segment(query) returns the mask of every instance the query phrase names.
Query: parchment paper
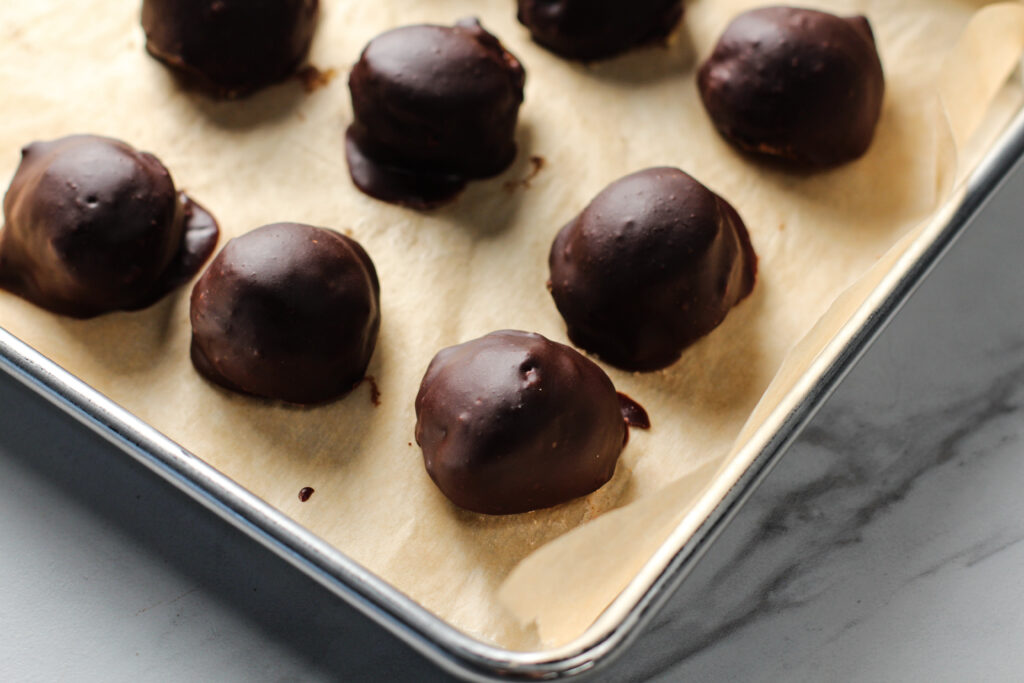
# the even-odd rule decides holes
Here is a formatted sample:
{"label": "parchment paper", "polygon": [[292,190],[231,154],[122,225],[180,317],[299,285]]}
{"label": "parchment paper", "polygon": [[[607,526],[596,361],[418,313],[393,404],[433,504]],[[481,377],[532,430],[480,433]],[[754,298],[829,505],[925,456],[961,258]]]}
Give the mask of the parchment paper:
{"label": "parchment paper", "polygon": [[[742,158],[717,136],[701,108],[694,83],[694,68],[735,13],[762,3],[730,0],[688,2],[684,26],[668,48],[650,48],[592,67],[569,64],[533,45],[515,20],[512,0],[327,0],[310,61],[339,74],[328,86],[309,94],[294,80],[241,102],[221,103],[182,89],[163,67],[144,54],[137,4],[120,0],[13,0],[0,7],[0,178],[12,176],[23,143],[78,132],[112,135],[160,156],[181,186],[218,216],[226,239],[275,220],[301,221],[351,232],[369,251],[381,277],[383,324],[370,371],[380,385],[382,405],[374,408],[366,385],[331,406],[302,410],[228,394],[201,379],[189,365],[188,287],[146,311],[79,322],[55,316],[0,292],[0,324],[466,632],[512,649],[559,645],[579,635],[624,588],[684,517],[699,518],[698,502],[709,483],[738,466],[736,438],[794,344],[811,330],[838,296],[937,211],[956,184],[958,147],[986,115],[1003,122],[1020,101],[1004,96],[994,114],[987,105],[1019,51],[1023,7],[1011,2],[996,21],[983,22],[961,46],[972,62],[942,80],[944,62],[981,0],[815,0],[814,7],[871,17],[887,76],[886,105],[875,142],[866,158],[839,169],[811,176],[789,173]],[[466,513],[453,508],[428,479],[413,440],[413,400],[425,367],[437,349],[501,328],[523,328],[566,342],[564,326],[545,288],[547,255],[553,235],[605,185],[626,173],[653,165],[679,165],[733,203],[747,224],[762,264],[754,294],[665,372],[635,375],[606,367],[615,384],[648,408],[654,427],[649,433],[634,431],[612,483],[590,497],[549,510],[498,519]],[[456,204],[430,214],[417,213],[373,201],[353,189],[343,160],[343,134],[351,118],[346,73],[369,38],[391,27],[421,21],[448,23],[475,14],[522,60],[529,74],[515,166],[496,180],[473,183]],[[803,347],[801,358],[813,357],[830,337],[820,333]],[[783,397],[798,373],[788,373],[771,390]],[[498,599],[498,590],[514,568],[542,546],[546,547],[516,571]],[[531,156],[544,157],[544,167],[530,182]],[[308,485],[316,491],[302,504],[297,492]],[[622,506],[593,525],[580,525]]]}

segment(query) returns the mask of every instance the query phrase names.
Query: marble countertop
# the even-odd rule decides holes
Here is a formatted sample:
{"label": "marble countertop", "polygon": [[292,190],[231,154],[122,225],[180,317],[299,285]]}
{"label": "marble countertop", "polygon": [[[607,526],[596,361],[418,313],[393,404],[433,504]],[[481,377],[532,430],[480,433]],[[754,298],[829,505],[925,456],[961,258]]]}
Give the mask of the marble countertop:
{"label": "marble countertop", "polygon": [[[1023,172],[1017,172],[858,365],[652,624],[600,680],[777,681],[1024,680],[1024,495],[1024,279]],[[9,681],[192,681],[447,680],[441,673],[271,554],[226,526],[85,429],[56,417],[40,400],[6,378],[0,378],[0,628],[0,676]]]}

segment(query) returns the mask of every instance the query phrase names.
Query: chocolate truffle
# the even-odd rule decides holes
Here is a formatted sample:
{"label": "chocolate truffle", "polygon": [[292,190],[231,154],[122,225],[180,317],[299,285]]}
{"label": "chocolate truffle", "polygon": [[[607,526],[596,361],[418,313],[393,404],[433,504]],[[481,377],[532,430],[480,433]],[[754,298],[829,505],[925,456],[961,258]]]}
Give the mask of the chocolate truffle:
{"label": "chocolate truffle", "polygon": [[767,7],[742,13],[728,26],[708,60],[699,68],[698,85],[705,106],[720,134],[743,151],[773,157],[810,168],[835,166],[862,156],[869,147],[881,112],[884,90],[883,72],[870,25],[864,16],[843,18],[819,11],[781,7]]}
{"label": "chocolate truffle", "polygon": [[530,30],[534,41],[555,53],[567,58],[588,61],[611,57],[637,46],[665,39],[678,23],[683,13],[683,0],[634,0],[627,2],[620,0],[518,0],[518,20]]}
{"label": "chocolate truffle", "polygon": [[361,382],[374,349],[380,324],[379,285],[374,265],[362,247],[352,239],[331,230],[293,223],[270,224],[228,242],[195,286],[191,297],[192,361],[198,371],[212,381],[234,391],[297,404],[320,404],[345,394]]}
{"label": "chocolate truffle", "polygon": [[548,507],[591,493],[611,479],[628,432],[612,382],[598,366],[569,347],[532,333],[504,330],[440,351],[429,365],[416,399],[416,441],[422,448],[427,472],[445,495],[460,508],[487,514],[513,514]]}
{"label": "chocolate truffle", "polygon": [[473,18],[452,26],[416,25],[391,30],[370,41],[351,73],[349,83],[355,120],[346,133],[347,160],[353,181],[360,190],[378,199],[415,208],[429,208],[451,200],[461,191],[468,179],[491,177],[509,167],[517,151],[514,136],[526,73],[516,59]]}
{"label": "chocolate truffle", "polygon": [[318,0],[143,0],[142,23],[147,39],[146,47],[150,54],[194,83],[218,96],[227,97],[241,96],[289,77],[306,58],[318,18]]}
{"label": "chocolate truffle", "polygon": [[549,255],[551,295],[567,324],[570,340],[609,363],[628,370],[652,371],[675,363],[685,348],[723,322],[729,310],[753,290],[757,260],[743,222],[730,204],[685,173],[675,168],[653,168],[631,174],[604,188],[581,213],[558,233]]}
{"label": "chocolate truffle", "polygon": [[121,141],[90,135],[76,135],[45,142],[35,142],[22,149],[22,159],[3,202],[5,225],[0,234],[0,286],[52,312],[84,319],[115,310],[136,310],[146,307],[195,275],[213,251],[218,238],[218,225],[209,213],[183,193],[177,192],[169,172],[154,155],[138,151]]}

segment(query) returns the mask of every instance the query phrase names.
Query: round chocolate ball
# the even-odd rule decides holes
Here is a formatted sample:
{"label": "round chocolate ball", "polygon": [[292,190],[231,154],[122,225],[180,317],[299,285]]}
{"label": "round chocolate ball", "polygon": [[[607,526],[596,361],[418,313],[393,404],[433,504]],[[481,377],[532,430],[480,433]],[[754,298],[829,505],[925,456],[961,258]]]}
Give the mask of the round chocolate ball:
{"label": "round chocolate ball", "polygon": [[373,352],[380,325],[379,284],[372,260],[358,242],[331,230],[293,223],[269,224],[228,242],[195,286],[191,297],[192,361],[198,371],[213,382],[237,392],[299,404],[320,404],[345,394],[361,382]]}
{"label": "round chocolate ball", "polygon": [[142,23],[147,39],[146,47],[150,54],[198,85],[218,96],[227,97],[241,96],[289,77],[306,58],[317,25],[319,0],[143,0]]}
{"label": "round chocolate ball", "polygon": [[518,20],[529,29],[535,42],[566,58],[587,61],[611,57],[638,46],[662,40],[675,28],[683,14],[683,0],[634,0],[630,3],[619,0],[518,0]]}
{"label": "round chocolate ball", "polygon": [[713,123],[726,139],[743,151],[776,158],[811,168],[836,166],[862,156],[869,147],[881,112],[884,92],[884,76],[870,25],[864,16],[844,18],[816,10],[770,6],[745,12],[731,22],[697,76],[700,94]]}
{"label": "round chocolate ball", "polygon": [[514,137],[526,73],[516,59],[473,18],[452,26],[416,25],[391,30],[370,41],[352,71],[349,79],[354,119],[347,133],[347,157],[352,178],[358,189],[378,199],[417,208],[429,208],[453,199],[469,179],[494,176],[511,165],[517,150]]}
{"label": "round chocolate ball", "polygon": [[730,204],[685,173],[675,168],[652,168],[631,174],[604,188],[581,213],[559,232],[549,253],[550,291],[566,323],[571,341],[620,369],[652,371],[673,364],[688,346],[721,324],[729,310],[753,290],[757,261],[744,224]]}
{"label": "round chocolate ball", "polygon": [[440,351],[429,365],[416,399],[416,440],[422,449],[427,472],[444,494],[459,507],[484,514],[513,514],[548,507],[591,493],[610,480],[628,432],[612,382],[598,366],[569,347],[532,333],[504,330]]}
{"label": "round chocolate ball", "polygon": [[3,203],[5,223],[0,235],[0,286],[50,311],[83,319],[116,310],[135,310],[149,305],[197,273],[216,245],[219,230],[213,217],[183,193],[177,193],[169,172],[155,156],[139,151],[118,140],[90,135],[77,135],[27,145],[22,151],[22,158]]}

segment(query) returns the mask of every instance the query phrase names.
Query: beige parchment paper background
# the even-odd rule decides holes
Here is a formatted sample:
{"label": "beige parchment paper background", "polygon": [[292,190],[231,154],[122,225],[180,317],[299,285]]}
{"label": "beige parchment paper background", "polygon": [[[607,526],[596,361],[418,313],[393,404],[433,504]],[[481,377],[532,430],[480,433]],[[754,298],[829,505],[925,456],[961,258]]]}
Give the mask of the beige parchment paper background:
{"label": "beige parchment paper background", "polygon": [[[219,217],[225,240],[275,220],[300,221],[346,231],[367,247],[381,275],[383,324],[370,371],[381,388],[381,406],[372,405],[367,385],[328,407],[298,409],[229,394],[200,379],[189,364],[188,290],[184,288],[148,310],[79,321],[54,316],[0,291],[0,324],[465,632],[514,650],[557,646],[578,637],[624,589],[684,518],[700,519],[701,493],[738,466],[743,443],[873,288],[861,284],[826,315],[836,298],[865,276],[898,259],[941,208],[977,155],[967,143],[974,128],[998,129],[1020,105],[1019,88],[990,101],[1006,80],[1024,42],[1024,6],[1012,2],[990,7],[964,32],[974,14],[992,3],[972,0],[820,0],[805,4],[839,13],[864,13],[872,20],[887,77],[886,102],[875,142],[863,160],[816,176],[790,173],[742,158],[717,136],[699,104],[694,69],[734,14],[765,2],[693,0],[673,42],[590,67],[565,62],[532,44],[508,0],[326,0],[310,62],[338,74],[327,86],[308,94],[296,79],[239,102],[216,102],[186,90],[144,52],[137,3],[114,0],[13,0],[0,7],[0,177],[11,177],[25,142],[81,132],[112,135],[160,156],[178,183]],[[653,430],[633,432],[612,483],[585,499],[525,515],[492,519],[454,509],[429,481],[413,439],[413,400],[425,367],[437,349],[502,328],[529,329],[566,342],[564,326],[545,288],[548,249],[555,233],[605,185],[628,172],[655,165],[678,165],[732,202],[747,224],[761,263],[756,291],[722,325],[664,372],[634,375],[604,366],[618,387],[649,409]],[[473,184],[455,204],[432,213],[417,213],[373,201],[354,190],[342,154],[344,129],[351,119],[346,74],[367,41],[387,28],[421,21],[446,24],[474,14],[522,60],[528,73],[516,164],[499,178]],[[308,485],[317,492],[303,504],[297,492]],[[784,367],[787,353],[814,329]],[[534,178],[532,156],[545,160]]]}

